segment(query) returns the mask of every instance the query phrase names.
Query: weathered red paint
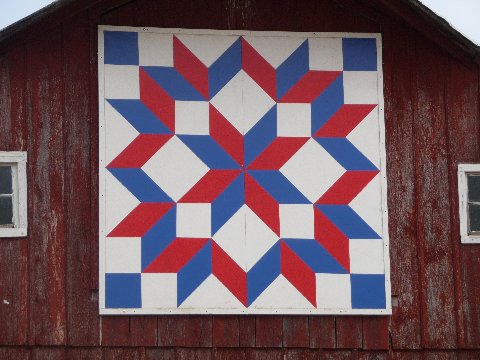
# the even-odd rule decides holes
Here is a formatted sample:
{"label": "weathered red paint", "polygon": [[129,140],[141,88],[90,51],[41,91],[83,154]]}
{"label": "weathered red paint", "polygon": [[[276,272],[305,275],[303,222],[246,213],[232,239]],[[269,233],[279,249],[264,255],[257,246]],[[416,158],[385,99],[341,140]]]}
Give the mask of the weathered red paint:
{"label": "weathered red paint", "polygon": [[[460,244],[458,224],[456,170],[458,162],[480,162],[480,98],[479,67],[456,42],[443,37],[401,2],[340,0],[290,2],[241,0],[160,2],[152,0],[88,0],[73,2],[56,14],[4,41],[0,51],[0,150],[27,150],[29,158],[29,237],[25,239],[0,239],[0,359],[332,359],[478,359],[480,345],[480,246]],[[165,316],[98,317],[98,145],[97,24],[139,26],[229,29],[346,32],[381,32],[383,37],[384,82],[392,294],[399,299],[391,317],[293,316]]]}

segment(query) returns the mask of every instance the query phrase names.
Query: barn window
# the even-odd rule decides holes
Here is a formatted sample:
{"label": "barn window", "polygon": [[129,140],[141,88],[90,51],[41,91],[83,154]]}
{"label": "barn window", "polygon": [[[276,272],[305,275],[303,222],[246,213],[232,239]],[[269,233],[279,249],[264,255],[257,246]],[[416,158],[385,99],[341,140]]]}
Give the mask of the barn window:
{"label": "barn window", "polygon": [[21,237],[27,235],[27,203],[26,180],[26,152],[0,152],[0,237]]}
{"label": "barn window", "polygon": [[480,164],[459,164],[458,172],[459,190],[459,201],[460,219],[461,239],[462,243],[480,243]]}

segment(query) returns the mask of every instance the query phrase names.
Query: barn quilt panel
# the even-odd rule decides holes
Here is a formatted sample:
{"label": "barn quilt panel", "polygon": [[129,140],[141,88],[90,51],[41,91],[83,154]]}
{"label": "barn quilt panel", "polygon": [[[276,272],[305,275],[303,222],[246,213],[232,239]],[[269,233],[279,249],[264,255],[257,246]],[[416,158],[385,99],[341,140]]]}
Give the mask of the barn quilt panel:
{"label": "barn quilt panel", "polygon": [[380,36],[375,34],[335,34],[204,31],[99,27],[100,156],[100,312],[104,314],[161,313],[233,313],[390,314],[390,299]]}

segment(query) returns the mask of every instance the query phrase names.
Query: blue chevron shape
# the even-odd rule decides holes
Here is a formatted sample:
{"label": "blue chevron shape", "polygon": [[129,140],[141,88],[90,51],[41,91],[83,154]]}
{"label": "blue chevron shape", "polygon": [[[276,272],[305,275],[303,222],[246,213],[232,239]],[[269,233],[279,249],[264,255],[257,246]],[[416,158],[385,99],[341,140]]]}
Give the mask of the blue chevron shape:
{"label": "blue chevron shape", "polygon": [[210,240],[192,258],[177,274],[177,306],[180,306],[191,294],[212,272],[212,245]]}
{"label": "blue chevron shape", "polygon": [[348,273],[329,253],[324,247],[315,240],[309,239],[283,239],[290,249],[296,253],[315,273],[325,273],[344,274]]}
{"label": "blue chevron shape", "polygon": [[151,262],[155,260],[163,251],[176,237],[176,206],[173,206],[157,223],[153,225],[151,229],[141,238],[141,261],[142,271],[149,266]]}
{"label": "blue chevron shape", "polygon": [[244,174],[240,173],[236,179],[211,203],[211,224],[212,234],[214,234],[238,211],[245,202],[244,181]]}
{"label": "blue chevron shape", "polygon": [[278,170],[248,170],[248,172],[279,204],[307,204],[312,203]]}
{"label": "blue chevron shape", "polygon": [[241,69],[242,65],[241,40],[239,37],[208,69],[209,81],[209,91],[210,99],[214,97]]}
{"label": "blue chevron shape", "polygon": [[382,239],[349,205],[314,205],[350,239]]}
{"label": "blue chevron shape", "polygon": [[174,68],[170,67],[143,66],[143,68],[150,76],[157,83],[175,100],[192,101],[203,101],[207,100]]}
{"label": "blue chevron shape", "polygon": [[275,104],[244,136],[245,146],[245,166],[249,165],[273,142],[277,136],[277,107]]}
{"label": "blue chevron shape", "polygon": [[277,85],[277,99],[281,99],[309,70],[309,51],[308,40],[305,40],[277,69],[276,75]]}
{"label": "blue chevron shape", "polygon": [[281,273],[280,252],[280,243],[278,242],[273,245],[253,267],[247,272],[247,302],[250,306],[258,297]]}
{"label": "blue chevron shape", "polygon": [[341,165],[348,171],[361,170],[367,171],[378,170],[378,168],[369,160],[346,138],[315,138],[316,141]]}
{"label": "blue chevron shape", "polygon": [[158,117],[154,114],[144,105],[142,101],[133,99],[107,99],[107,102],[129,122],[139,133],[146,134],[170,134],[171,132]]}
{"label": "blue chevron shape", "polygon": [[173,201],[142,169],[134,168],[107,168],[117,179],[123,185],[141,202],[173,202]]}
{"label": "blue chevron shape", "polygon": [[177,135],[182,142],[211,169],[239,169],[240,165],[209,135]]}
{"label": "blue chevron shape", "polygon": [[337,77],[311,104],[312,130],[312,136],[336,113],[344,103],[343,74]]}

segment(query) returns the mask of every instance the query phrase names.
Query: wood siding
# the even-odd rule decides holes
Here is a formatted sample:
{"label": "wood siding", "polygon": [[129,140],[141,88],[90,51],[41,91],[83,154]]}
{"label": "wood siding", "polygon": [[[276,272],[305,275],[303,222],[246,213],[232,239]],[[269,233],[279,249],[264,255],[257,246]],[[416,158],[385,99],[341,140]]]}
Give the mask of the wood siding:
{"label": "wood siding", "polygon": [[[456,169],[459,162],[480,162],[479,66],[460,57],[450,55],[389,13],[362,1],[294,1],[290,2],[241,0],[179,1],[136,0],[123,2],[106,0],[66,19],[36,35],[36,28],[17,45],[0,52],[0,151],[28,150],[29,237],[24,239],[0,239],[0,359],[334,359],[480,359],[480,316],[480,246],[460,244]],[[398,302],[391,317],[349,316],[98,316],[98,145],[97,24],[135,26],[328,32],[381,32],[383,36],[384,81],[392,294]]]}

